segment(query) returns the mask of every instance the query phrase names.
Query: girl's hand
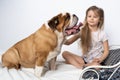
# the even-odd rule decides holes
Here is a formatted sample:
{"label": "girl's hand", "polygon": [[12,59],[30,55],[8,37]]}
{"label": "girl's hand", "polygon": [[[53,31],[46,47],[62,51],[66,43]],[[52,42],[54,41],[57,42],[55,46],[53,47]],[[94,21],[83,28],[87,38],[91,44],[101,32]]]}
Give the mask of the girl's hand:
{"label": "girl's hand", "polygon": [[93,62],[100,63],[101,63],[101,60],[99,58],[95,58],[94,57]]}

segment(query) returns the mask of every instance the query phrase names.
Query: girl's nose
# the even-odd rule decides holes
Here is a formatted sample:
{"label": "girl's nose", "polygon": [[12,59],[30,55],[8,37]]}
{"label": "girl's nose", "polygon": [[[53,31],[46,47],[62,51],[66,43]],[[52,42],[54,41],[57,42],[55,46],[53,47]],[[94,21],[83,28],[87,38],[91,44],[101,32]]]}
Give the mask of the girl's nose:
{"label": "girl's nose", "polygon": [[92,20],[95,18],[91,17],[91,21]]}

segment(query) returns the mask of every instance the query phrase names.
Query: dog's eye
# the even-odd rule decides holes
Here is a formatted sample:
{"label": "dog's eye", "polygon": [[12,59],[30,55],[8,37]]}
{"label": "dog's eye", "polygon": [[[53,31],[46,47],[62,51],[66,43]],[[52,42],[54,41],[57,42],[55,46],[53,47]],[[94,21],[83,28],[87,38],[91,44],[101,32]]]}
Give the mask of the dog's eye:
{"label": "dog's eye", "polygon": [[57,25],[59,24],[59,21],[57,16],[54,20],[54,24]]}
{"label": "dog's eye", "polygon": [[59,21],[57,19],[53,22],[57,25],[59,24]]}
{"label": "dog's eye", "polygon": [[48,22],[48,24],[52,29],[56,29],[56,28],[59,23],[58,17],[56,17],[54,18]]}
{"label": "dog's eye", "polygon": [[59,23],[57,22],[59,21],[55,20],[55,24]]}

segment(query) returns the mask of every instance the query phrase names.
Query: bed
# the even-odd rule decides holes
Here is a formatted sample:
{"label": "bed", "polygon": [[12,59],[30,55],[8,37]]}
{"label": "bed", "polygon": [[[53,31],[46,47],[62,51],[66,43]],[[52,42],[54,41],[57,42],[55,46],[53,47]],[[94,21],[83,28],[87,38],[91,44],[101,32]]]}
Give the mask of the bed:
{"label": "bed", "polygon": [[[90,78],[91,76],[94,73],[89,73],[85,74],[84,72],[86,72],[84,71],[91,68],[95,68],[95,66],[93,67],[89,67],[86,69],[86,68],[82,70],[83,69],[79,69],[69,64],[66,64],[63,59],[58,59],[56,63],[57,67],[57,70],[51,71],[47,69],[49,68],[45,67],[44,69],[44,73],[45,72],[42,77],[41,80],[82,80],[81,77],[82,76],[86,78]],[[110,80],[115,80],[113,79],[120,80],[120,74],[119,76],[120,72],[120,47],[119,49],[115,49],[111,50],[110,51],[109,55],[110,54],[106,60],[105,61],[105,65],[109,66],[105,68],[107,69],[103,69],[103,67],[101,71],[103,72],[98,71],[100,72],[97,71],[100,77],[101,78],[105,80],[108,80],[109,76],[112,74],[113,70],[117,69],[115,70],[117,71],[113,73],[116,73],[112,75]],[[0,64],[0,80],[39,80],[34,74],[34,69],[30,68],[22,68],[19,70],[13,69],[9,69],[9,70],[5,67],[3,68]],[[94,75],[91,77],[95,77],[95,75]],[[111,74],[108,75],[108,73],[111,73]],[[111,66],[115,66],[114,68]],[[118,64],[117,65],[117,66],[114,65]],[[95,80],[94,78],[93,80]],[[97,80],[99,80],[98,78]]]}

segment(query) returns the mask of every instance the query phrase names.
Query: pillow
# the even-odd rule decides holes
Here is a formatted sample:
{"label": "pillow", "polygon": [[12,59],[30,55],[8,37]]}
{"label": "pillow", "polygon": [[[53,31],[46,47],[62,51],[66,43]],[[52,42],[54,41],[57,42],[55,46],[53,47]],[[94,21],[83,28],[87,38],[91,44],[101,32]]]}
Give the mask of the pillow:
{"label": "pillow", "polygon": [[120,60],[120,48],[116,49],[114,49],[109,51],[109,54],[107,58],[105,59],[104,64],[107,65],[113,65],[119,62]]}

